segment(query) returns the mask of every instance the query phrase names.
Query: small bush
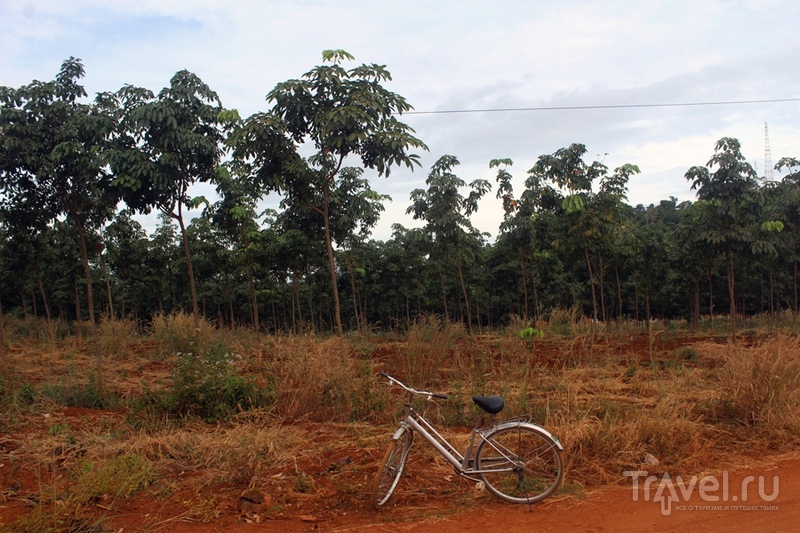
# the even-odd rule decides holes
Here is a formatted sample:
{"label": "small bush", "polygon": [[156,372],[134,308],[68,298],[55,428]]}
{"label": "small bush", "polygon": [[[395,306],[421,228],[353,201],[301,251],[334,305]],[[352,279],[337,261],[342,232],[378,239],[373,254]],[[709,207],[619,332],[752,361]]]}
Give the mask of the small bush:
{"label": "small bush", "polygon": [[66,383],[60,382],[42,385],[35,392],[29,391],[25,394],[46,398],[59,405],[67,407],[78,407],[96,409],[112,409],[118,406],[120,399],[116,394],[100,388],[94,375],[90,375],[88,382],[84,384],[75,382]]}
{"label": "small bush", "polygon": [[140,455],[131,454],[118,456],[101,463],[95,463],[90,461],[83,463],[78,473],[78,483],[77,492],[79,499],[85,502],[91,502],[104,497],[118,498],[131,496],[148,487],[155,481],[156,475],[150,461]]}
{"label": "small bush", "polygon": [[270,405],[275,399],[270,387],[257,384],[252,378],[242,376],[237,373],[235,363],[238,356],[227,351],[225,345],[221,343],[199,353],[184,352],[179,353],[173,376],[172,388],[163,393],[152,393],[139,403],[138,408],[154,406],[159,410],[182,416],[195,416],[211,421],[225,420],[239,412]]}

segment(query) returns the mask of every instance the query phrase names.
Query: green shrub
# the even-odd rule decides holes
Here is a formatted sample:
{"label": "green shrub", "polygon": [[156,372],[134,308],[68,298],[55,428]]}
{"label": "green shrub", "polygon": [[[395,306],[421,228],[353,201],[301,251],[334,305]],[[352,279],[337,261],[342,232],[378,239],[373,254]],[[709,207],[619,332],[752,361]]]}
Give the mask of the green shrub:
{"label": "green shrub", "polygon": [[182,416],[195,416],[211,421],[225,420],[239,412],[270,405],[275,401],[271,386],[257,384],[254,379],[240,375],[237,371],[235,363],[239,356],[226,350],[224,343],[220,343],[197,354],[185,352],[179,353],[173,376],[173,383],[170,389],[162,393],[150,393],[137,405],[138,409],[153,407],[160,411]]}
{"label": "green shrub", "polygon": [[156,477],[152,464],[145,457],[135,454],[117,456],[104,462],[97,463],[90,461],[83,463],[78,473],[78,493],[80,500],[87,503],[107,495],[113,498],[128,497],[148,487],[155,481]]}
{"label": "green shrub", "polygon": [[87,384],[72,382],[67,383],[59,382],[52,384],[45,384],[40,386],[34,395],[47,398],[59,405],[67,407],[78,407],[96,409],[113,409],[119,405],[119,395],[100,388],[94,375],[90,375]]}

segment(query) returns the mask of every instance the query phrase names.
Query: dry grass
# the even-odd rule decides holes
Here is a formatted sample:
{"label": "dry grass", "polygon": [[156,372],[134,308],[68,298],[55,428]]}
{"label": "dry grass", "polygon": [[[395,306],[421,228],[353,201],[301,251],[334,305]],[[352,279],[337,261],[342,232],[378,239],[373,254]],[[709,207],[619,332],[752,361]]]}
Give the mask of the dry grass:
{"label": "dry grass", "polygon": [[375,373],[372,361],[355,358],[350,342],[344,339],[334,338],[320,340],[310,335],[284,338],[271,338],[266,342],[262,351],[264,370],[269,377],[276,394],[274,412],[279,416],[294,419],[302,418],[315,421],[343,421],[368,419],[385,408],[386,393],[384,389],[379,387],[374,377]]}
{"label": "dry grass", "polygon": [[719,384],[716,401],[712,406],[711,413],[714,417],[728,420],[736,424],[751,427],[755,430],[779,436],[785,433],[796,435],[800,433],[800,338],[782,335],[759,342],[753,347],[734,346],[722,354],[723,363],[718,372]]}
{"label": "dry grass", "polygon": [[[170,387],[168,375],[180,349],[204,350],[221,344],[230,349],[232,372],[255,379],[275,394],[270,408],[242,413],[221,424],[148,418],[148,413],[93,415],[91,423],[79,424],[39,388],[49,383],[86,383],[81,367],[91,361],[85,349],[68,337],[38,360],[42,342],[17,339],[9,359],[15,378],[2,380],[4,409],[15,446],[0,461],[39,473],[42,493],[55,494],[70,486],[76,506],[111,493],[113,498],[144,492],[166,496],[188,485],[194,490],[224,484],[238,491],[248,488],[279,490],[298,498],[339,498],[361,506],[369,479],[391,432],[387,422],[396,420],[401,402],[375,375],[384,369],[417,387],[449,393],[451,400],[427,404],[429,419],[445,425],[444,433],[462,443],[476,411],[469,398],[473,394],[502,394],[507,402],[502,417],[527,413],[559,439],[565,448],[568,484],[578,487],[624,481],[623,470],[641,469],[648,454],[657,458],[663,471],[688,475],[709,470],[730,455],[789,450],[800,442],[800,338],[787,334],[748,335],[749,342],[733,346],[711,339],[686,345],[674,342],[674,334],[662,328],[652,357],[647,343],[630,335],[612,337],[616,345],[587,357],[588,334],[569,311],[548,315],[548,327],[572,328],[574,335],[556,335],[548,328],[545,339],[523,340],[513,335],[468,337],[462,327],[428,316],[412,325],[405,340],[320,338],[313,336],[257,336],[247,331],[219,331],[204,323],[196,329],[190,316],[161,317],[150,334],[162,347],[163,359],[155,362],[149,354],[113,352],[114,345],[131,347],[142,341],[126,322],[104,323],[98,328],[99,343],[113,359],[117,371],[107,379],[109,388],[134,397],[142,394],[131,380],[157,388]],[[442,474],[453,471],[421,442],[413,451],[443,488]],[[339,454],[355,457],[348,474],[323,487],[320,475]],[[20,401],[23,383],[33,383],[27,402]],[[60,482],[48,475],[63,472]]]}
{"label": "dry grass", "polygon": [[167,315],[157,315],[153,318],[151,326],[151,336],[160,341],[162,355],[171,356],[180,353],[200,353],[211,345],[218,342],[223,335],[208,321],[202,318],[196,322],[191,315],[180,312]]}

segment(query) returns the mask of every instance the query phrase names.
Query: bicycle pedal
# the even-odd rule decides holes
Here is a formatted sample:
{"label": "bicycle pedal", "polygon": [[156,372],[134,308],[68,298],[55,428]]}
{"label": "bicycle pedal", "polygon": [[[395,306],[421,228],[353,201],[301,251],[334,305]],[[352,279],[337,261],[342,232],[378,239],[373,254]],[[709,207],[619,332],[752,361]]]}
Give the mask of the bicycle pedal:
{"label": "bicycle pedal", "polygon": [[481,492],[485,491],[485,483],[482,481],[478,481],[473,489],[477,492]]}

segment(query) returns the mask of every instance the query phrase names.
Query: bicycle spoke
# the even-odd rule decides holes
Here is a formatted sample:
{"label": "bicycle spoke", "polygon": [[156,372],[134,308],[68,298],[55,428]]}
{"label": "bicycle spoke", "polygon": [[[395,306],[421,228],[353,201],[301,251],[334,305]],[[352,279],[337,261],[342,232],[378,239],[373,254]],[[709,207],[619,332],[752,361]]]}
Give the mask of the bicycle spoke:
{"label": "bicycle spoke", "polygon": [[478,450],[479,458],[478,466],[488,489],[497,496],[516,503],[528,503],[538,501],[546,497],[555,490],[563,475],[560,454],[555,444],[543,435],[524,426],[500,429],[494,434],[488,435]]}

